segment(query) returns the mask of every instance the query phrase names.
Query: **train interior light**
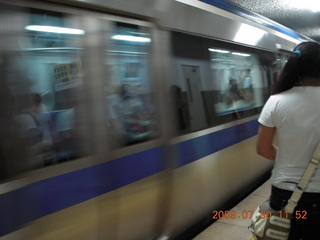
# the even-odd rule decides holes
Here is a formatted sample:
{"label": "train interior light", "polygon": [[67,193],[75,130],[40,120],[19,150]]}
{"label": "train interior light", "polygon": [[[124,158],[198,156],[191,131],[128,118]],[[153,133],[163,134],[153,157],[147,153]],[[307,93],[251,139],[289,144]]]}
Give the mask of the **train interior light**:
{"label": "train interior light", "polygon": [[222,53],[226,53],[224,54],[229,53],[231,52],[227,50],[218,49],[215,49],[209,48],[208,50],[212,52]]}
{"label": "train interior light", "polygon": [[115,35],[111,37],[112,39],[117,40],[127,41],[134,42],[151,42],[151,39],[150,38],[142,37],[133,36],[127,35]]}
{"label": "train interior light", "polygon": [[52,33],[67,34],[84,35],[85,33],[85,31],[80,29],[68,28],[51,26],[35,25],[29,25],[24,28],[27,30],[32,31],[47,32]]}

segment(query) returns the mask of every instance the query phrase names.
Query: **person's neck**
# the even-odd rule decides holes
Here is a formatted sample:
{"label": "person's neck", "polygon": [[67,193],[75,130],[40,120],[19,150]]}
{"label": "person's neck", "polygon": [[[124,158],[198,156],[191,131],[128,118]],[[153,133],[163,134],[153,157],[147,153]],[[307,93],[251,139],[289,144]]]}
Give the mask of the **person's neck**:
{"label": "person's neck", "polygon": [[300,82],[299,86],[320,86],[320,79],[316,78],[305,78]]}

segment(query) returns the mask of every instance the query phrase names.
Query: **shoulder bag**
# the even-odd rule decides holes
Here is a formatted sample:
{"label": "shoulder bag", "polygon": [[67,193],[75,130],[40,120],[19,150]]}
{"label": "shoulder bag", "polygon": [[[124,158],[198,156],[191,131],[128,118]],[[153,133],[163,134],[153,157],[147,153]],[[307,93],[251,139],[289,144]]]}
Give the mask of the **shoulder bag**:
{"label": "shoulder bag", "polygon": [[251,239],[258,240],[287,240],[290,232],[291,218],[295,208],[314,171],[319,162],[320,156],[320,143],[319,143],[316,150],[303,175],[299,183],[296,187],[286,205],[283,209],[279,210],[275,210],[270,207],[269,199],[257,208],[253,215],[251,224],[248,228],[252,233]]}

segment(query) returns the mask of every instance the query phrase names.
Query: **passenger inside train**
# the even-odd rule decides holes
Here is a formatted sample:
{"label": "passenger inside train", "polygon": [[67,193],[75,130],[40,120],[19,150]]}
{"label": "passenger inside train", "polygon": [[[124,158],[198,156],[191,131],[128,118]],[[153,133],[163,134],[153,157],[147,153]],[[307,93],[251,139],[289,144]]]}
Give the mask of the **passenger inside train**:
{"label": "passenger inside train", "polygon": [[113,133],[115,130],[118,137],[118,141],[121,141],[125,144],[131,144],[146,140],[152,136],[153,132],[152,119],[151,119],[153,108],[151,104],[138,95],[129,90],[131,88],[129,84],[123,84],[116,87],[114,94],[109,96],[110,104],[109,109],[110,129]]}

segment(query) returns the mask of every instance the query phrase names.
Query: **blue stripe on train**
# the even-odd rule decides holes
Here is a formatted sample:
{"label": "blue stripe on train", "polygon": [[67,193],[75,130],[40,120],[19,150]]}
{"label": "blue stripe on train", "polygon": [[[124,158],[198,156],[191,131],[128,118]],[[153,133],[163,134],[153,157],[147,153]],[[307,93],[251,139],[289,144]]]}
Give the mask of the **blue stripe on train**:
{"label": "blue stripe on train", "polygon": [[[0,236],[2,236],[19,229],[29,222],[47,215],[96,197],[116,189],[147,177],[162,171],[165,169],[165,147],[158,147],[108,162],[33,183],[22,188],[0,195]],[[179,161],[178,166],[182,166],[237,143],[257,134],[258,122],[255,120],[249,122],[232,127],[203,136],[183,142],[177,144],[176,146],[179,156]]]}
{"label": "blue stripe on train", "polygon": [[259,124],[257,120],[252,121],[229,128],[209,134],[193,139],[179,143],[178,143],[176,147],[178,152],[179,160],[178,166],[182,166],[197,160],[221,150],[237,143],[253,136],[257,134],[257,131]]}
{"label": "blue stripe on train", "polygon": [[272,20],[255,13],[249,11],[245,9],[224,0],[199,0],[201,1],[209,4],[222,9],[228,11],[237,15],[243,17],[252,21],[258,23],[275,30],[285,34],[299,40],[302,40],[307,39],[301,35],[298,34],[292,30]]}
{"label": "blue stripe on train", "polygon": [[33,183],[17,190],[0,195],[0,236],[10,233],[22,227],[28,222],[96,197],[108,192],[165,170],[164,159],[164,147],[158,147],[108,162],[80,170]]}

